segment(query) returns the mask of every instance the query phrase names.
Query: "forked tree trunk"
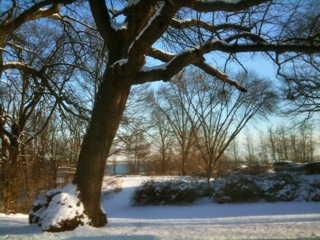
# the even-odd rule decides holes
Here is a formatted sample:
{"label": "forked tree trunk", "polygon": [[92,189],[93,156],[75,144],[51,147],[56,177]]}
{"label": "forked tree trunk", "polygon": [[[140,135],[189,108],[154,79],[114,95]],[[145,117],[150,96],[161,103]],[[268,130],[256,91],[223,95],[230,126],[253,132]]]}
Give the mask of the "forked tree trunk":
{"label": "forked tree trunk", "polygon": [[85,212],[92,222],[91,221],[92,226],[97,227],[105,225],[107,221],[105,214],[101,211],[100,200],[101,188],[103,179],[106,161],[114,138],[120,123],[131,87],[128,83],[128,79],[120,79],[113,75],[111,71],[107,70],[104,76],[103,82],[99,88],[95,102],[90,123],[88,127],[87,132],[83,140],[77,168],[73,182],[78,186],[80,200],[84,203]]}

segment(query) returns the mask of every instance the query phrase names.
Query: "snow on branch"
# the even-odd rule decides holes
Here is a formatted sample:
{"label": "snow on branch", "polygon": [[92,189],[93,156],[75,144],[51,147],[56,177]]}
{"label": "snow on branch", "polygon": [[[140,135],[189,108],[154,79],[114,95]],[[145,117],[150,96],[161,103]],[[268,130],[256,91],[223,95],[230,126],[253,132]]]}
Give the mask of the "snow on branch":
{"label": "snow on branch", "polygon": [[[205,54],[214,51],[220,51],[228,53],[233,53],[254,52],[275,52],[279,54],[286,52],[294,52],[310,54],[320,52],[320,46],[316,45],[310,44],[307,40],[298,44],[297,43],[283,42],[268,42],[260,38],[259,38],[257,42],[240,44],[234,43],[229,43],[225,41],[221,40],[210,40],[204,43],[201,48],[202,53]],[[251,35],[252,38],[255,35]]]}
{"label": "snow on branch", "polygon": [[145,54],[150,48],[164,33],[167,29],[169,25],[171,19],[180,7],[176,5],[171,1],[167,1],[158,7],[148,23],[139,34],[135,39],[130,46],[128,50],[128,68],[133,69],[137,67],[140,68],[144,65],[145,58]]}
{"label": "snow on branch", "polygon": [[248,91],[242,86],[235,81],[229,78],[226,74],[215,68],[206,63],[205,62],[201,54],[201,60],[199,60],[199,56],[197,57],[193,56],[199,51],[200,47],[185,50],[175,55],[155,48],[150,49],[148,55],[162,61],[167,63],[151,68],[143,68],[138,75],[136,84],[140,84],[143,83],[149,79],[160,80],[170,80],[171,77],[176,74],[184,67],[190,63],[201,69],[210,75],[217,78],[217,79],[235,87],[242,92]]}
{"label": "snow on branch", "polygon": [[[155,67],[148,68],[144,67],[139,73],[134,84],[140,84],[150,80],[155,81],[159,80],[168,81],[176,74],[182,70],[183,68],[191,63],[198,61],[203,61],[203,56],[198,54],[198,48],[195,47],[193,48],[186,49],[174,55],[163,52],[158,51],[159,56],[160,56],[159,60],[165,60],[166,63]],[[155,56],[157,55],[152,55]]]}
{"label": "snow on branch", "polygon": [[158,20],[161,16],[161,12],[163,7],[164,6],[160,7],[150,20],[149,24],[144,28],[132,43],[129,48],[128,51],[128,60],[134,61],[136,55],[142,55],[138,53],[147,46],[145,45],[151,45],[153,41],[151,42],[150,40],[153,38],[150,38],[153,31],[154,30],[150,31],[150,29],[154,29],[154,25],[156,25],[159,20]]}
{"label": "snow on branch", "polygon": [[182,30],[183,29],[193,27],[200,27],[208,31],[212,31],[216,28],[215,27],[208,23],[203,21],[192,19],[180,20],[176,19],[172,19],[170,23],[170,27],[171,26],[174,28]]}
{"label": "snow on branch", "polygon": [[155,48],[150,48],[148,52],[148,56],[152,57],[163,62],[167,62],[171,60],[175,55],[175,54],[163,51],[163,50]]}
{"label": "snow on branch", "polygon": [[184,0],[184,1],[183,5],[192,9],[199,12],[211,12],[220,11],[233,12],[242,10],[247,9],[250,7],[260,5],[260,4],[272,1],[273,0]]}
{"label": "snow on branch", "polygon": [[250,27],[244,26],[240,24],[232,23],[225,23],[216,25],[212,25],[207,22],[202,21],[193,19],[177,20],[179,19],[172,19],[170,23],[170,26],[174,28],[182,30],[186,28],[195,27],[199,27],[211,32],[211,31],[224,30],[228,29],[246,31],[250,31],[251,29]]}
{"label": "snow on branch", "polygon": [[[61,19],[61,17],[59,14],[60,9],[62,5],[59,1],[42,1],[44,2],[37,3],[32,7],[23,12],[16,18],[6,23],[1,25],[1,32],[6,34],[12,32],[17,29],[24,23],[28,21],[37,20],[37,19],[46,17],[47,18]],[[52,6],[48,8],[43,7],[50,4],[52,4]]]}
{"label": "snow on branch", "polygon": [[[229,84],[234,86],[245,93],[246,89],[239,85],[234,81],[228,78],[225,74],[214,68],[209,66],[204,63],[203,55],[215,51],[220,51],[228,53],[255,52],[274,52],[278,54],[285,52],[294,52],[311,53],[320,52],[320,46],[311,44],[306,41],[298,44],[296,43],[280,43],[268,42],[265,40],[254,34],[247,33],[239,36],[242,37],[249,38],[254,43],[247,43],[241,44],[235,43],[231,43],[221,40],[208,40],[202,45],[187,49],[176,54],[169,53],[153,48],[149,50],[148,55],[166,63],[167,64],[161,66],[161,68],[148,69],[148,72],[143,68],[137,76],[142,79],[137,79],[136,84],[146,82],[148,77],[150,77],[151,81],[162,80],[167,81],[186,66],[192,64],[200,68],[208,73]],[[231,42],[234,39],[230,38]]]}

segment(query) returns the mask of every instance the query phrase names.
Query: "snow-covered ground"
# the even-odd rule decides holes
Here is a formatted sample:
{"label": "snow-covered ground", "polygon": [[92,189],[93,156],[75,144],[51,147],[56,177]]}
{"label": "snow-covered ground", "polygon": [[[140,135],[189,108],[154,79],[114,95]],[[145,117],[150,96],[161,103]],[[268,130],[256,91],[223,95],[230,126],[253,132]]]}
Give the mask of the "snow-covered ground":
{"label": "snow-covered ground", "polygon": [[310,202],[268,203],[228,204],[216,204],[206,198],[189,205],[133,207],[130,203],[130,198],[135,188],[144,180],[149,177],[130,176],[121,178],[123,190],[103,198],[102,204],[108,215],[109,224],[102,228],[80,227],[71,232],[53,233],[42,232],[37,226],[28,224],[28,216],[19,214],[8,216],[0,213],[0,240],[5,239],[99,239],[124,240],[187,239],[299,239],[320,239],[320,203]]}

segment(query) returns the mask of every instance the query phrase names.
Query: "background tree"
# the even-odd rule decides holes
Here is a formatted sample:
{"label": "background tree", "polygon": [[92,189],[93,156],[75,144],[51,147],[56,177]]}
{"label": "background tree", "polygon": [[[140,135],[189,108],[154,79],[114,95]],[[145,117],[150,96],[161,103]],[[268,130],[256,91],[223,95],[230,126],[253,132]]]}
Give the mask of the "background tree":
{"label": "background tree", "polygon": [[147,85],[134,87],[131,91],[128,100],[124,114],[121,120],[120,126],[118,130],[115,138],[113,142],[113,146],[110,155],[112,154],[121,155],[125,156],[128,161],[129,167],[129,172],[133,174],[140,174],[141,169],[146,168],[145,161],[150,149],[150,144],[148,141],[148,136],[149,120],[148,112],[146,106],[146,100],[149,96],[148,89],[148,83]]}
{"label": "background tree", "polygon": [[262,165],[268,165],[270,161],[270,157],[268,153],[268,141],[265,137],[263,133],[264,132],[259,131],[259,151],[258,153],[259,159]]}
{"label": "background tree", "polygon": [[279,161],[307,162],[315,160],[315,143],[314,137],[313,126],[312,122],[308,121],[304,121],[300,124],[294,123],[292,124],[293,126],[281,124],[272,129],[272,127],[268,129],[269,138],[269,147],[271,154],[271,159],[276,162]]}
{"label": "background tree", "polygon": [[246,156],[246,161],[250,167],[256,164],[257,160],[255,148],[255,144],[254,144],[252,135],[247,132],[246,131],[245,138]]}
{"label": "background tree", "polygon": [[241,161],[242,160],[241,157],[240,146],[239,141],[237,137],[236,136],[233,140],[232,142],[231,140],[230,147],[228,149],[228,153],[227,153],[234,162],[236,167],[240,167]]}
{"label": "background tree", "polygon": [[[18,176],[17,169],[19,165],[19,156],[24,151],[24,147],[38,135],[45,128],[58,103],[47,93],[49,91],[44,82],[48,82],[48,77],[54,70],[58,75],[58,69],[50,69],[47,73],[46,77],[43,73],[40,78],[34,74],[35,70],[30,66],[39,64],[39,57],[43,50],[44,44],[49,44],[47,39],[42,42],[32,42],[26,37],[22,41],[23,32],[27,30],[32,30],[32,25],[26,29],[22,28],[16,32],[14,38],[8,43],[9,47],[7,50],[12,54],[4,54],[4,60],[6,61],[3,66],[4,70],[11,68],[16,69],[9,72],[4,71],[5,79],[1,82],[3,91],[0,104],[2,113],[5,116],[2,121],[0,134],[2,141],[2,158],[5,170],[3,199],[6,211],[11,212],[17,211],[17,195],[18,185],[17,187]],[[39,117],[47,116],[48,120],[40,123],[36,126],[31,123]],[[49,54],[48,58],[54,59],[56,54],[62,54],[55,49]],[[28,62],[29,66],[25,67],[23,64]],[[46,50],[50,53],[50,48]],[[47,58],[42,55],[42,59]],[[35,32],[34,35],[39,34]]]}
{"label": "background tree", "polygon": [[[75,19],[64,19],[59,13],[62,6],[58,1],[42,1],[38,3],[32,3],[25,1],[9,1],[1,5],[0,42],[0,65],[1,87],[0,105],[2,118],[0,127],[1,149],[1,174],[2,198],[5,212],[26,211],[25,206],[32,206],[18,200],[17,193],[24,194],[37,194],[40,188],[37,183],[22,187],[20,175],[25,173],[26,177],[35,176],[41,177],[40,169],[29,167],[34,170],[22,172],[27,163],[36,166],[35,162],[39,161],[39,168],[51,165],[55,175],[60,164],[56,165],[55,156],[52,151],[50,158],[52,162],[48,161],[48,149],[53,150],[48,145],[51,137],[48,129],[53,116],[57,119],[55,111],[59,111],[61,121],[68,118],[74,126],[73,131],[75,139],[78,125],[74,115],[86,120],[90,114],[87,103],[92,100],[88,98],[88,92],[92,91],[87,84],[83,84],[79,78],[80,72],[88,73],[90,62],[85,60],[94,53],[88,51],[89,42],[86,46],[83,41],[88,35],[88,31],[78,30],[78,26],[89,28]],[[39,185],[47,189],[56,186],[59,180],[56,175],[55,182],[48,181],[51,185],[46,185],[39,181]],[[58,138],[54,138],[57,142],[61,142]],[[49,170],[43,170],[48,175]],[[68,126],[60,122],[61,126]],[[31,185],[35,189],[30,189]]]}
{"label": "background tree", "polygon": [[151,107],[159,111],[168,122],[170,126],[170,130],[173,135],[176,142],[178,146],[179,169],[179,174],[183,176],[187,175],[191,159],[190,158],[191,151],[194,144],[194,133],[192,124],[192,120],[190,111],[192,111],[192,104],[187,100],[188,84],[184,80],[183,74],[175,78],[167,85],[161,87],[152,98]]}
{"label": "background tree", "polygon": [[[1,149],[1,177],[3,190],[1,195],[4,205],[5,211],[10,212],[17,210],[17,181],[18,177],[17,173],[18,159],[21,151],[20,146],[21,140],[28,120],[33,114],[36,106],[39,102],[44,93],[41,81],[34,79],[33,68],[29,69],[27,65],[17,61],[23,61],[27,58],[35,63],[35,58],[31,56],[32,52],[22,45],[25,42],[22,37],[13,33],[18,29],[26,22],[44,17],[52,17],[60,10],[60,5],[56,4],[49,8],[40,10],[41,6],[35,7],[26,12],[20,9],[16,1],[4,3],[0,13],[1,18],[0,25],[0,66],[1,88],[1,101],[0,105],[1,119],[0,127]],[[17,69],[16,73],[9,73],[8,81],[2,79],[4,69]],[[19,74],[22,81],[15,84],[9,82],[10,80],[17,81]],[[31,87],[36,91],[30,92]],[[30,135],[25,138],[31,139]],[[30,86],[30,82],[35,83]],[[19,18],[15,17],[20,14]],[[30,8],[30,5],[25,8]]]}
{"label": "background tree", "polygon": [[[158,169],[161,169],[160,174],[165,175],[168,171],[171,164],[170,165],[170,160],[172,160],[173,139],[170,122],[167,117],[167,116],[163,114],[161,110],[157,109],[152,106],[151,117],[151,123],[153,127],[154,131],[151,132],[151,133],[157,154],[156,157],[160,159],[159,160],[160,164],[158,164]],[[170,170],[172,171],[172,167]]]}
{"label": "background tree", "polygon": [[[284,112],[287,114],[292,115],[307,113],[311,114],[320,111],[320,90],[320,81],[319,77],[320,69],[320,58],[319,54],[309,55],[293,55],[288,53],[283,55],[276,60],[278,64],[278,73],[282,81],[283,98],[287,101],[287,104]],[[287,38],[297,43],[297,44],[302,42],[304,38],[309,38],[310,42],[314,42],[319,45],[320,17],[319,13],[320,9],[319,5],[314,1],[308,1],[306,2],[300,2],[299,5],[295,6],[295,13],[290,19],[290,21],[282,22],[285,27],[282,34],[284,38]]]}
{"label": "background tree", "polygon": [[187,86],[183,92],[183,98],[187,100],[187,105],[192,107],[186,111],[191,122],[194,138],[194,143],[200,153],[205,165],[206,177],[209,183],[211,176],[219,161],[224,155],[226,150],[234,139],[252,118],[260,116],[267,117],[271,112],[275,110],[277,103],[277,95],[272,89],[271,85],[267,80],[263,79],[252,73],[245,73],[239,74],[235,77],[241,85],[251,89],[250,93],[243,93],[231,86],[218,81],[213,81],[209,79],[208,75],[195,72],[187,73],[188,77],[179,79]]}

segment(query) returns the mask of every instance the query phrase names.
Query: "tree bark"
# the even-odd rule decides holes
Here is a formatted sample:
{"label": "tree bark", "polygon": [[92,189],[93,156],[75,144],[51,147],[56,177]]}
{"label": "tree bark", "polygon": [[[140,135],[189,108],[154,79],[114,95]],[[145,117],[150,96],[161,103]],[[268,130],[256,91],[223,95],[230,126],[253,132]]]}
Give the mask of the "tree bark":
{"label": "tree bark", "polygon": [[8,214],[17,213],[18,209],[18,175],[17,170],[19,154],[19,145],[17,144],[12,145],[14,146],[10,146],[10,152],[9,159],[6,160],[6,168],[4,173],[5,185],[4,183],[3,195],[4,211]]}
{"label": "tree bark", "polygon": [[103,178],[106,161],[115,135],[119,126],[121,118],[123,114],[128,96],[130,91],[130,84],[128,83],[128,79],[122,79],[114,75],[111,70],[107,68],[103,81],[99,89],[92,114],[92,117],[83,141],[77,168],[73,182],[78,186],[80,200],[84,203],[85,212],[90,219],[92,226],[97,227],[105,225],[108,222],[106,216],[101,209],[100,204],[101,187]]}
{"label": "tree bark", "polygon": [[18,169],[18,164],[20,153],[20,145],[18,139],[19,134],[20,136],[20,131],[18,125],[14,124],[11,128],[10,137],[11,135],[10,141],[8,137],[2,134],[1,138],[3,142],[2,143],[1,150],[3,155],[2,157],[4,162],[3,171],[3,175],[4,182],[2,194],[4,209],[5,213],[11,214],[12,213],[17,213],[18,209],[18,187],[19,185],[17,167]]}

